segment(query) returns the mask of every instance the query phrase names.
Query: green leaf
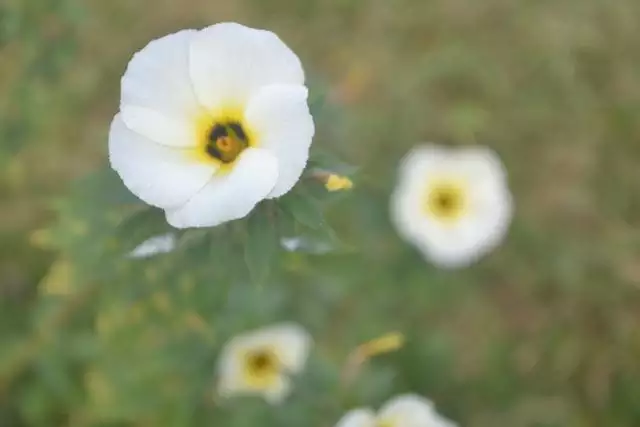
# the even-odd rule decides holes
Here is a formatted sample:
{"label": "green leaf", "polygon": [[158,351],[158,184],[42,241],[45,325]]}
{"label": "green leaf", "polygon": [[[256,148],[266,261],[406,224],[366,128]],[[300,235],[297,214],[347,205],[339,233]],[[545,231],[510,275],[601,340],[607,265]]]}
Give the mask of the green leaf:
{"label": "green leaf", "polygon": [[281,237],[288,236],[292,236],[296,234],[297,230],[297,223],[294,217],[289,213],[280,209],[276,211],[275,222],[278,234]]}
{"label": "green leaf", "polygon": [[269,211],[265,209],[259,209],[248,218],[248,237],[246,242],[244,256],[246,264],[253,282],[257,284],[263,283],[268,277],[273,262],[276,255],[280,248],[278,236],[275,224],[272,223],[269,216]]}
{"label": "green leaf", "polygon": [[313,168],[317,168],[325,171],[342,175],[351,176],[358,172],[359,168],[344,161],[335,156],[335,155],[319,149],[312,149],[309,161],[309,169]]}
{"label": "green leaf", "polygon": [[294,194],[287,195],[287,196],[281,199],[279,204],[284,211],[288,213],[298,222],[313,229],[320,229],[324,224],[324,218],[322,212],[314,199],[308,195],[303,193]]}
{"label": "green leaf", "polygon": [[326,92],[322,91],[312,92],[309,97],[309,109],[311,113],[314,117],[320,114],[324,108],[326,103]]}
{"label": "green leaf", "polygon": [[126,249],[132,249],[143,242],[147,239],[174,230],[166,221],[165,215],[162,210],[155,208],[147,208],[136,212],[125,219],[118,227],[116,231],[116,240],[118,244]]}
{"label": "green leaf", "polygon": [[98,171],[82,178],[76,182],[72,186],[69,198],[80,202],[80,203],[93,205],[96,210],[116,207],[120,207],[126,205],[140,205],[143,203],[125,187],[121,180],[113,169],[105,167]]}
{"label": "green leaf", "polygon": [[330,89],[330,85],[322,79],[310,76],[308,79],[310,90],[308,98],[309,110],[316,120],[325,110],[327,106],[327,95]]}
{"label": "green leaf", "polygon": [[194,229],[188,229],[180,233],[179,234],[178,243],[178,247],[182,249],[189,249],[195,246],[200,246],[204,241],[209,239],[212,234],[210,230],[205,228],[196,228]]}

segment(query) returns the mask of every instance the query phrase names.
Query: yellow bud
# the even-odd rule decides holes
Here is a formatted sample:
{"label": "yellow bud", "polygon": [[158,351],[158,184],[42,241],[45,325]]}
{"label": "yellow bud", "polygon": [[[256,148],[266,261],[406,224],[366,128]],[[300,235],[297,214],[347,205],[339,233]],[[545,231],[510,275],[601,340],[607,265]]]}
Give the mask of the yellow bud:
{"label": "yellow bud", "polygon": [[402,333],[396,332],[392,332],[370,341],[363,344],[358,347],[357,353],[364,361],[378,355],[395,351],[399,349],[404,345],[405,339]]}
{"label": "yellow bud", "polygon": [[347,177],[334,174],[330,174],[327,179],[325,184],[325,188],[330,192],[346,190],[353,188],[353,182]]}

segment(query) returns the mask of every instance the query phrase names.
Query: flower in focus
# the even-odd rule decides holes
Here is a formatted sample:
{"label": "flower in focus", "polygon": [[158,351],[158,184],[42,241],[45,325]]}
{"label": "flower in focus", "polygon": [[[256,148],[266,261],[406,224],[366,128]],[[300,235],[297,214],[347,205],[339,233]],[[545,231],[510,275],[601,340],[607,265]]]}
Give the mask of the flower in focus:
{"label": "flower in focus", "polygon": [[162,254],[172,252],[175,248],[177,243],[175,233],[168,233],[161,235],[155,236],[148,239],[143,242],[135,248],[128,254],[129,258],[142,259],[151,257],[158,254]]}
{"label": "flower in focus", "polygon": [[513,212],[512,199],[508,186],[505,169],[496,154],[488,148],[446,148],[433,145],[426,145],[414,149],[405,158],[400,168],[399,181],[391,199],[391,216],[400,235],[419,249],[428,260],[443,267],[459,267],[470,264],[497,246],[503,239],[508,229]]}
{"label": "flower in focus", "polygon": [[294,324],[280,324],[237,336],[227,343],[220,357],[218,367],[218,389],[221,395],[228,396],[235,394],[254,394],[261,395],[269,402],[273,404],[279,403],[289,394],[292,384],[291,376],[302,371],[306,362],[311,344],[311,339],[307,332],[299,326]]}
{"label": "flower in focus", "polygon": [[372,410],[368,408],[362,408],[353,410],[349,412],[337,423],[336,427],[454,427],[457,425],[442,417],[436,412],[432,402],[422,397],[415,395],[401,395],[389,401],[376,413]]}
{"label": "flower in focus", "polygon": [[170,224],[178,228],[213,226],[245,216],[263,199],[280,197],[289,191],[299,179],[306,164],[315,127],[307,103],[308,91],[304,84],[304,73],[298,57],[272,32],[250,28],[234,23],[220,23],[201,30],[184,30],[153,41],[133,56],[122,79],[120,111],[113,120],[109,136],[110,162],[130,191],[147,203],[163,209]]}

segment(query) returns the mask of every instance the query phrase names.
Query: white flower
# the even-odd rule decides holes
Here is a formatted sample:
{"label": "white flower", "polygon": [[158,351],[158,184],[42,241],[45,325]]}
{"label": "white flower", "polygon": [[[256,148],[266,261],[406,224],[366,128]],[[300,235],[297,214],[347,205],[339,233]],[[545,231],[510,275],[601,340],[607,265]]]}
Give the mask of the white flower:
{"label": "white flower", "polygon": [[288,192],[298,180],[307,162],[314,126],[307,104],[308,91],[304,84],[304,73],[298,57],[273,33],[232,23],[222,23],[200,30],[184,30],[153,41],[133,56],[122,79],[120,111],[112,122],[109,138],[110,162],[130,191],[147,203],[165,210],[168,222],[176,228],[212,226],[246,216],[262,199],[279,197]]}
{"label": "white flower", "polygon": [[419,249],[428,260],[443,267],[455,268],[470,264],[497,246],[505,236],[511,221],[513,211],[511,194],[508,187],[505,169],[496,154],[488,148],[446,148],[433,145],[424,145],[413,150],[406,156],[400,168],[399,181],[391,199],[391,217],[400,235]]}
{"label": "white flower", "polygon": [[355,409],[349,412],[337,423],[336,427],[456,427],[456,424],[442,417],[436,412],[432,402],[422,397],[415,395],[401,395],[389,401],[379,410],[377,414],[372,410],[368,408]]}
{"label": "white flower", "polygon": [[227,343],[220,357],[218,365],[218,390],[221,395],[228,396],[235,394],[254,394],[261,395],[269,402],[273,404],[279,403],[289,394],[292,384],[291,376],[302,371],[306,362],[312,341],[308,333],[302,328],[295,324],[286,323],[272,326],[237,336]]}
{"label": "white flower", "polygon": [[172,252],[175,248],[177,243],[175,233],[168,233],[152,237],[146,240],[131,251],[128,255],[128,257],[137,259],[148,258],[158,254],[162,254]]}

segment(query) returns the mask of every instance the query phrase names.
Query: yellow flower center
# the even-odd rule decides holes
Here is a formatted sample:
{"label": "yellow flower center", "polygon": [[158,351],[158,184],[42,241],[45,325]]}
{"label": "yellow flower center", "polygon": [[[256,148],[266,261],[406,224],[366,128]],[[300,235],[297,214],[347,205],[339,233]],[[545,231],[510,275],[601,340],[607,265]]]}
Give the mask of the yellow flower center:
{"label": "yellow flower center", "polygon": [[395,425],[395,423],[391,420],[387,418],[385,419],[380,419],[376,420],[375,425],[375,427],[394,427]]}
{"label": "yellow flower center", "polygon": [[463,217],[467,210],[468,206],[468,193],[466,184],[457,180],[438,180],[428,185],[424,197],[424,213],[428,216],[442,222],[453,222]]}
{"label": "yellow flower center", "polygon": [[257,139],[246,123],[242,109],[238,108],[224,108],[216,112],[205,112],[198,118],[196,131],[198,138],[198,145],[195,153],[200,161],[217,164],[220,172],[229,172],[242,152],[247,148],[257,145]]}
{"label": "yellow flower center", "polygon": [[215,123],[209,132],[207,140],[204,148],[207,154],[212,158],[218,160],[224,164],[233,163],[241,152],[249,146],[249,140],[241,124],[237,122],[228,122],[226,123]]}
{"label": "yellow flower center", "polygon": [[243,373],[245,380],[251,387],[262,388],[268,387],[274,383],[280,374],[281,368],[280,360],[274,350],[270,348],[262,348],[245,353],[243,360]]}

